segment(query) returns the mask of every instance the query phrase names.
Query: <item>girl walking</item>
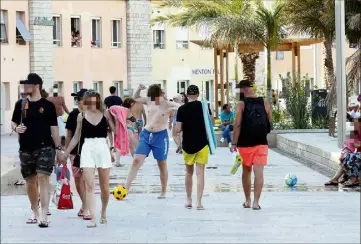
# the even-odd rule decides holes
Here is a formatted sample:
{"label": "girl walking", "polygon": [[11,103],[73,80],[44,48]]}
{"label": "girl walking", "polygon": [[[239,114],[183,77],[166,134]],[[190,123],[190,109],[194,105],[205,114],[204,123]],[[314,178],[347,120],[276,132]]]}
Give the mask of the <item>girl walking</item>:
{"label": "girl walking", "polygon": [[89,228],[96,227],[96,203],[94,191],[95,169],[99,170],[98,171],[101,194],[101,200],[102,204],[100,224],[107,224],[106,211],[110,195],[109,184],[109,173],[112,166],[111,155],[107,142],[108,125],[112,131],[115,132],[115,127],[108,111],[107,110],[103,111],[103,104],[100,94],[91,89],[84,93],[84,113],[78,115],[76,132],[71,141],[62,158],[62,161],[66,159],[79,141],[80,134],[84,141],[84,143],[82,147],[80,161],[80,168],[82,168],[82,174],[85,181],[86,191],[86,206],[89,208],[91,220],[87,227]]}

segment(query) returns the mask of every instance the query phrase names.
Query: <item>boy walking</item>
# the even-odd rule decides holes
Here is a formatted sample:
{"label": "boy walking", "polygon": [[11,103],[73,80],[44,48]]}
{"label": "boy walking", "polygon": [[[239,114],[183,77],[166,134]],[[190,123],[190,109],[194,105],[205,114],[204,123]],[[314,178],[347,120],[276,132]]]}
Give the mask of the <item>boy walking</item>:
{"label": "boy walking", "polygon": [[182,146],[184,159],[186,166],[186,175],[185,180],[187,199],[185,207],[191,210],[192,206],[192,187],[193,183],[192,181],[194,169],[194,165],[196,165],[197,185],[197,210],[204,210],[202,203],[202,199],[204,188],[204,174],[205,166],[208,162],[209,149],[208,144],[208,140],[205,127],[202,107],[202,103],[197,100],[199,96],[199,90],[197,86],[191,84],[187,90],[188,103],[181,106],[178,110],[177,115],[176,132],[178,133],[183,132],[183,137]]}

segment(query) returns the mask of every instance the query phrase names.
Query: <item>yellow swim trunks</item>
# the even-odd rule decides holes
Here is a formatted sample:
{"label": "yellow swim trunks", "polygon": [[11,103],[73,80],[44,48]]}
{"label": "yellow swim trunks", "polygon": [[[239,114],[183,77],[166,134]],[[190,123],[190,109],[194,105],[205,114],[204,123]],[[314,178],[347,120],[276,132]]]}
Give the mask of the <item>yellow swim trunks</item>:
{"label": "yellow swim trunks", "polygon": [[204,164],[204,165],[208,163],[209,149],[208,145],[196,153],[194,154],[189,154],[184,151],[183,152],[184,160],[187,165],[192,165],[195,163]]}

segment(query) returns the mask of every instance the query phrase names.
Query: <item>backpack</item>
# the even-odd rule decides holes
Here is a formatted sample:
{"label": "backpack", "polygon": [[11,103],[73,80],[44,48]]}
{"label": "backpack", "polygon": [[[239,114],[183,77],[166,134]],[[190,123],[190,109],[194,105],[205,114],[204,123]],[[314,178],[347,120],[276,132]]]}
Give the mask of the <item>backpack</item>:
{"label": "backpack", "polygon": [[263,98],[245,98],[244,101],[245,105],[244,112],[244,121],[242,126],[242,130],[249,136],[259,138],[266,137],[270,130],[270,123],[268,119],[266,110],[264,104]]}

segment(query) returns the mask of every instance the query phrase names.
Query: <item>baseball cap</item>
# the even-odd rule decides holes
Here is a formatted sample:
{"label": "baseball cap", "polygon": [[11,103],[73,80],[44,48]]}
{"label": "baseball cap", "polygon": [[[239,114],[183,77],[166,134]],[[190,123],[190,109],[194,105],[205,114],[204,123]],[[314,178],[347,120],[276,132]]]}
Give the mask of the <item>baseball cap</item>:
{"label": "baseball cap", "polygon": [[76,97],[83,97],[86,91],[88,91],[88,89],[85,89],[83,88],[79,90],[79,91],[75,93],[71,93],[71,96]]}
{"label": "baseball cap", "polygon": [[29,73],[26,80],[22,80],[21,79],[20,84],[26,84],[39,85],[37,84],[41,85],[43,84],[43,80],[42,79],[38,74],[34,73],[30,73],[30,75]]}
{"label": "baseball cap", "polygon": [[355,107],[357,104],[353,102],[350,102],[348,106],[351,107]]}
{"label": "baseball cap", "polygon": [[239,87],[242,88],[249,87],[253,87],[253,83],[249,80],[247,79],[243,79],[245,80],[241,80],[239,83]]}
{"label": "baseball cap", "polygon": [[199,95],[199,88],[195,85],[190,85],[187,89],[187,95]]}

